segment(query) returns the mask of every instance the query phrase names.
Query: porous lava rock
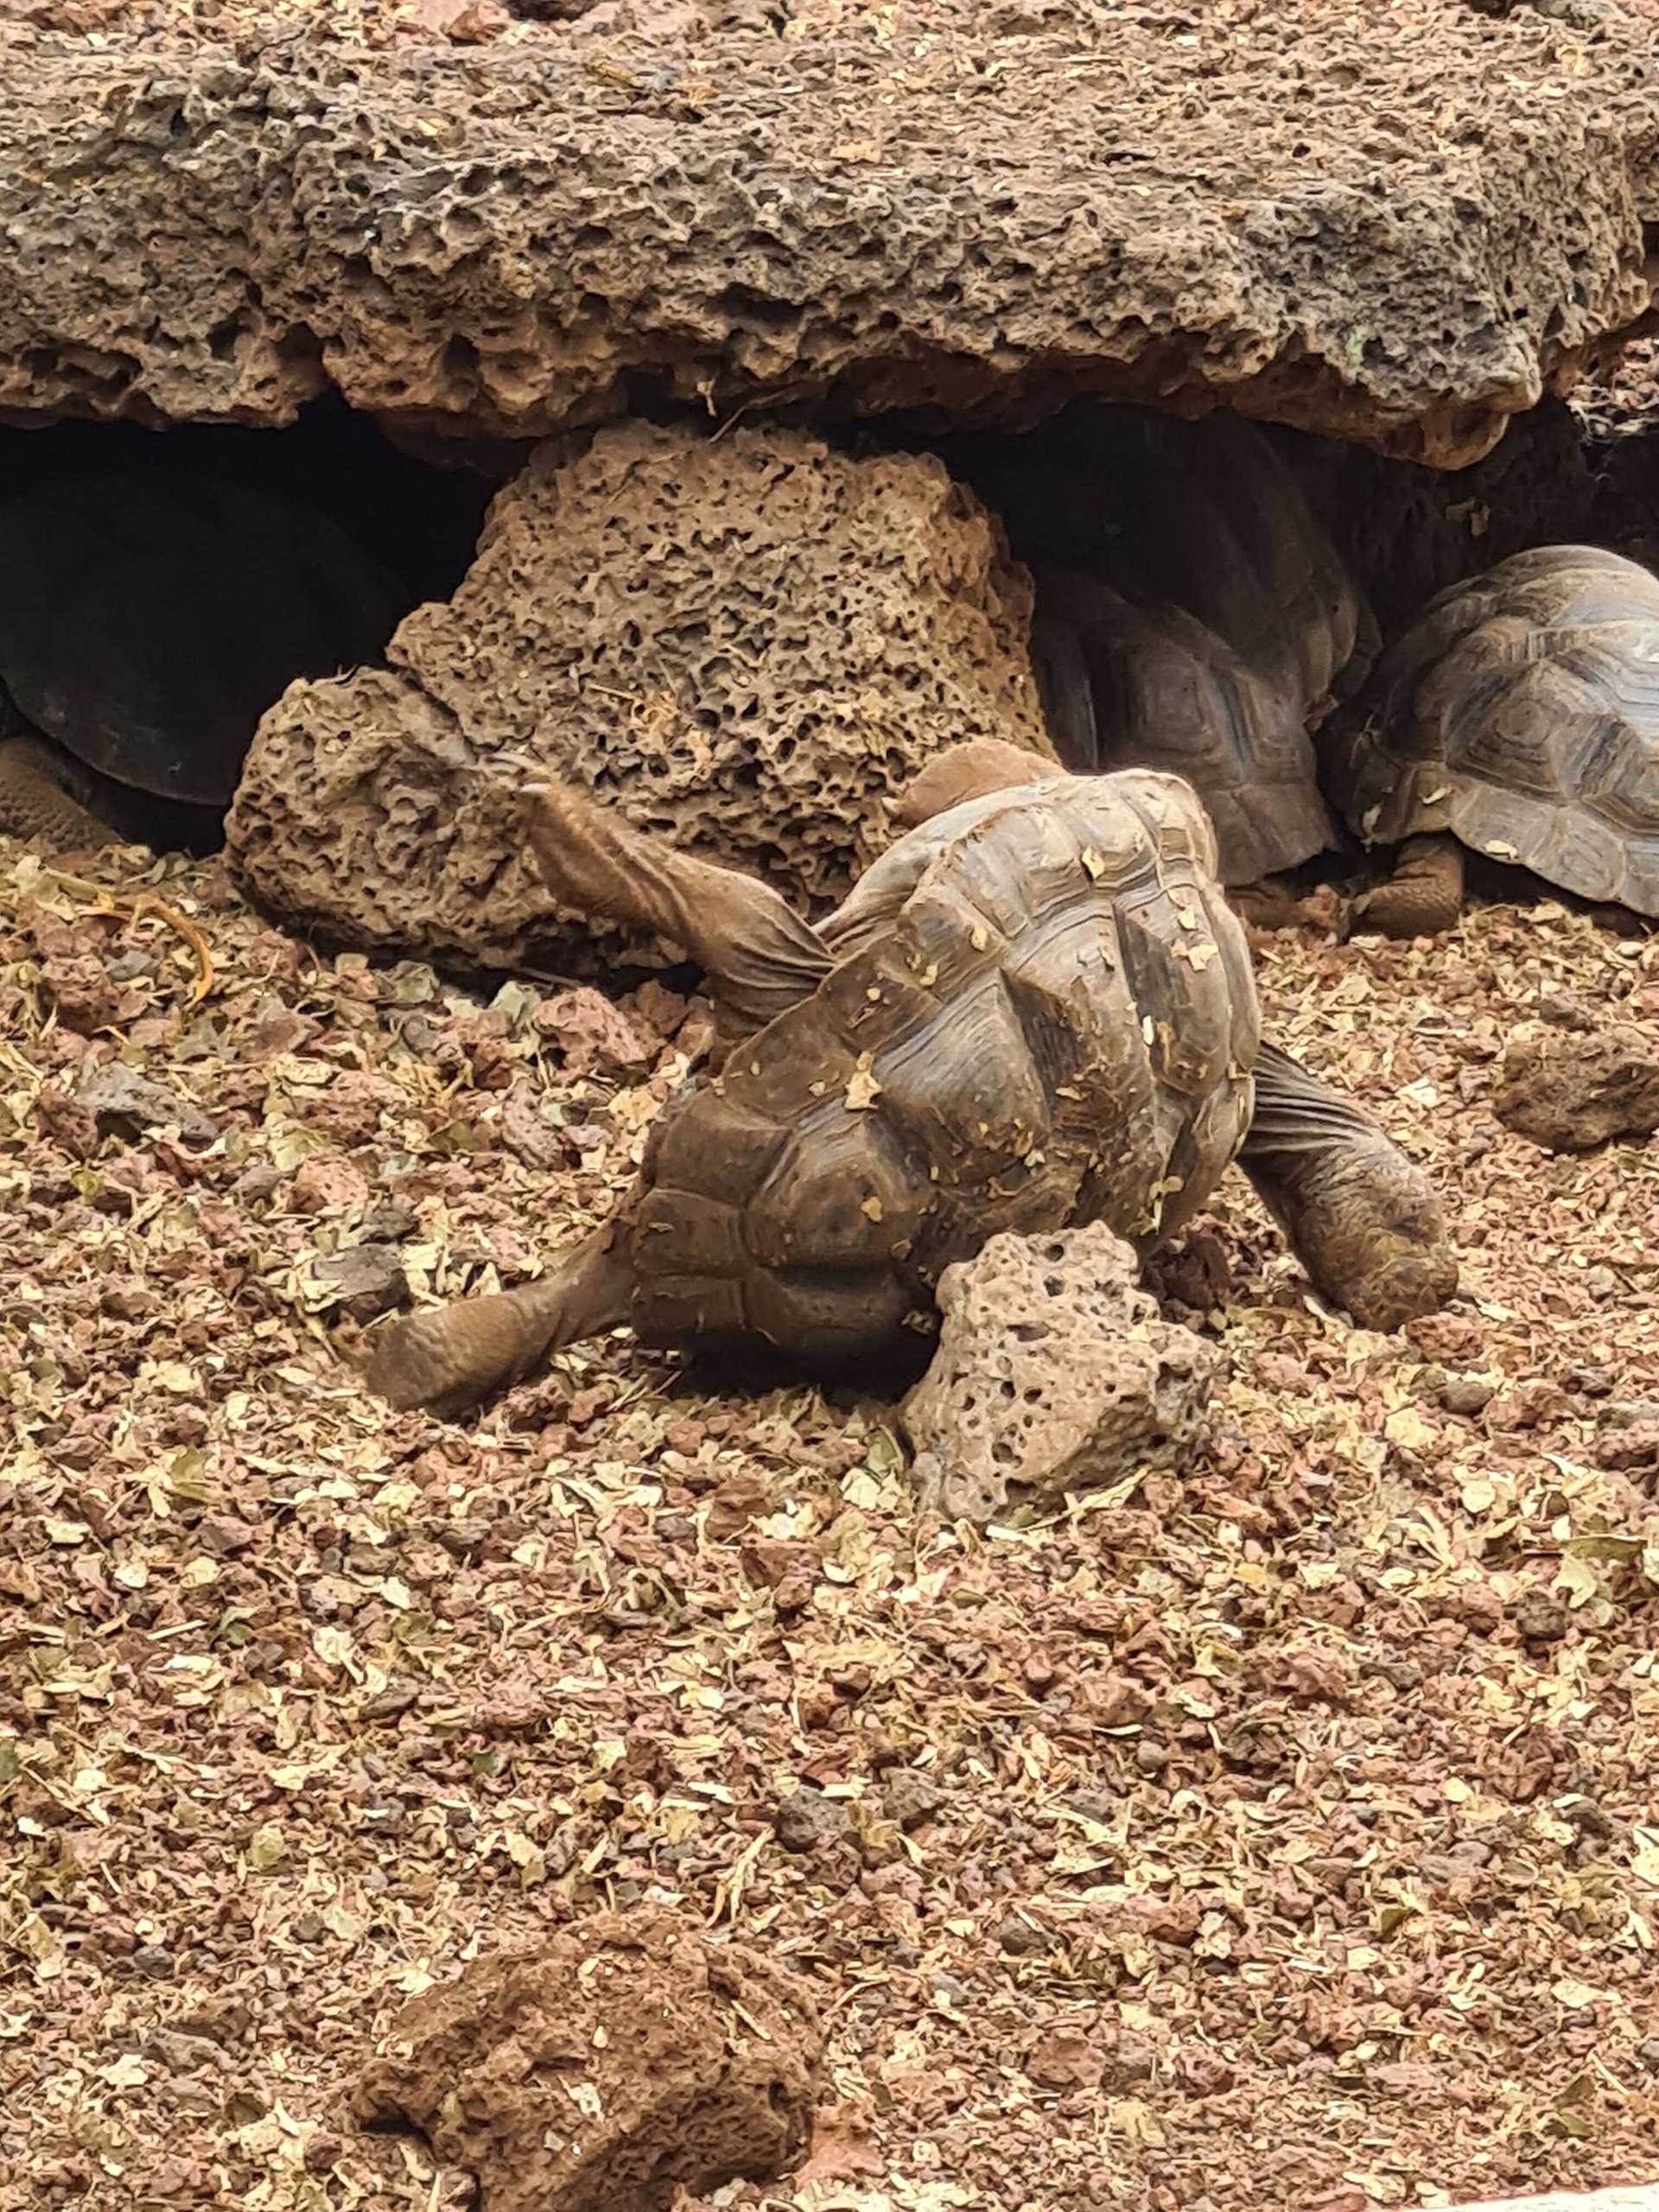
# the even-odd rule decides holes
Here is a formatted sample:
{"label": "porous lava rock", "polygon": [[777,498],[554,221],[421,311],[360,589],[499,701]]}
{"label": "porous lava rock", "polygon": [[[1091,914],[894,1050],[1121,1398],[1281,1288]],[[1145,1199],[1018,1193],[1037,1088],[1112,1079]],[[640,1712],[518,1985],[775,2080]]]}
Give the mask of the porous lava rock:
{"label": "porous lava rock", "polygon": [[769,2179],[795,2163],[808,2145],[820,2047],[819,2023],[805,1985],[753,1948],[711,1941],[676,1914],[650,1907],[631,1914],[603,1914],[558,1935],[537,1953],[484,1958],[410,2001],[392,2025],[383,2052],[365,2070],[354,2102],[366,2126],[413,2126],[442,2162],[471,2171],[486,2212],[662,2212],[679,2183],[701,2192],[737,2176]]}
{"label": "porous lava rock", "polygon": [[1139,1262],[1132,1247],[1098,1224],[1036,1239],[1006,1233],[990,1239],[976,1258],[945,1269],[938,1289],[942,1323],[938,1354],[902,1408],[924,1505],[949,1516],[985,1522],[1013,1504],[1057,1503],[1065,1492],[1109,1484],[1140,1467],[1183,1465],[1201,1433],[1204,1407],[1221,1367],[1219,1352],[1191,1330],[1160,1319],[1154,1300],[1138,1287]]}
{"label": "porous lava rock", "polygon": [[1588,1033],[1551,1028],[1518,1033],[1506,1049],[1494,1098],[1495,1115],[1506,1127],[1552,1152],[1583,1152],[1618,1137],[1644,1139],[1659,1128],[1659,1056],[1639,1028],[1616,1023],[1603,1030]]}
{"label": "porous lava rock", "polygon": [[291,688],[262,721],[228,826],[229,854],[245,883],[276,912],[352,944],[455,950],[487,963],[514,964],[558,932],[560,909],[527,853],[513,793],[533,769],[575,781],[689,849],[760,871],[810,907],[837,899],[892,837],[887,802],[928,759],[962,738],[995,735],[1050,753],[1029,665],[1030,583],[1007,559],[999,526],[931,455],[849,458],[801,430],[740,428],[723,438],[639,423],[604,429],[578,453],[549,442],[493,503],[474,565],[452,601],[417,608],[393,639],[390,668]]}
{"label": "porous lava rock", "polygon": [[1465,462],[1649,304],[1643,227],[1659,220],[1652,13],[1620,0],[1591,29],[1519,6],[1499,20],[1441,0],[902,0],[876,9],[849,0],[635,0],[521,22],[480,4],[465,38],[362,51],[372,19],[432,13],[319,0],[304,23],[270,0],[219,0],[209,41],[172,10],[39,0],[0,39],[0,408],[279,424],[332,385],[353,405],[402,423],[525,437],[669,401],[716,411],[807,400],[848,415],[907,408],[1011,416],[1084,390],[1198,412],[1216,402],[1446,467]]}

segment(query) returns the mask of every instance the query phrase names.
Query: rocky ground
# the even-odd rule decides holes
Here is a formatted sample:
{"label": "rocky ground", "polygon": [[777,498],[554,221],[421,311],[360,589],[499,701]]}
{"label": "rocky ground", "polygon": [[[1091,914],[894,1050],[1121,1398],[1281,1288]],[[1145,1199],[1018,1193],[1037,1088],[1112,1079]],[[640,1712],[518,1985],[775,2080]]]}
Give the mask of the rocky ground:
{"label": "rocky ground", "polygon": [[1317,1307],[1241,1181],[1215,1211],[1233,1280],[1215,1329],[1230,1366],[1210,1452],[1187,1481],[1153,1477],[1036,1526],[976,1536],[918,1519],[885,1408],[796,1393],[724,1400],[620,1339],[578,1352],[467,1427],[391,1414],[362,1395],[347,1362],[360,1323],[395,1300],[518,1280],[607,1207],[683,1061],[677,1001],[654,986],[617,1011],[544,980],[476,997],[421,969],[320,955],[260,923],[208,865],[117,856],[66,880],[12,846],[0,851],[0,1180],[10,1292],[0,1332],[14,1442],[0,1480],[0,1871],[9,1980],[0,2000],[0,2206],[365,2208],[459,2205],[466,2187],[410,2143],[355,2133],[346,2099],[395,2007],[473,1955],[608,1907],[659,1901],[761,1946],[814,1984],[829,2017],[827,2109],[804,2175],[706,2201],[834,2212],[954,2207],[1325,2208],[1435,2202],[1649,2171],[1659,2078],[1650,2005],[1659,1881],[1653,1796],[1659,1350],[1651,1325],[1659,1169],[1642,1147],[1554,1159],[1503,1131],[1490,1110],[1498,1055],[1519,1023],[1614,1007],[1659,1046],[1659,949],[1557,906],[1487,906],[1433,948],[1266,939],[1262,982],[1286,1041],[1363,1094],[1442,1178],[1457,1218],[1466,1294],[1407,1341],[1363,1335]]}

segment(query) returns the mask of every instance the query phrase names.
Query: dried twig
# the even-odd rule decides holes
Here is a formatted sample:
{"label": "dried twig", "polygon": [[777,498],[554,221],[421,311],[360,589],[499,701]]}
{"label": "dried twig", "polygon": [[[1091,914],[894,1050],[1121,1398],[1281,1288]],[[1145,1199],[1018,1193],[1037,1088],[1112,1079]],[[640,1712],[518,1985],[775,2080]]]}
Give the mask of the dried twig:
{"label": "dried twig", "polygon": [[201,1005],[213,987],[215,974],[211,951],[204,933],[187,915],[153,892],[117,893],[91,880],[54,868],[41,868],[39,877],[73,894],[92,899],[98,911],[111,914],[125,914],[135,919],[150,914],[175,931],[188,946],[196,960],[198,971],[190,998],[191,1006]]}

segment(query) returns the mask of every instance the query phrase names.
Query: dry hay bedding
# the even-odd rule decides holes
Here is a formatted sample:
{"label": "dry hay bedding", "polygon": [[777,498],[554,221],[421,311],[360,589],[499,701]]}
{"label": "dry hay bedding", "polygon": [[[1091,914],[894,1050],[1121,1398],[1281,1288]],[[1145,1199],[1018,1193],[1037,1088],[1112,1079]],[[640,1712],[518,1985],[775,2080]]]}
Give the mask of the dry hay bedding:
{"label": "dry hay bedding", "polygon": [[[880,1409],[836,1413],[806,1392],[740,1403],[702,1398],[618,1338],[455,1431],[367,1402],[331,1356],[325,1301],[413,1281],[448,1293],[521,1274],[609,1205],[677,1067],[665,996],[620,1018],[512,982],[488,1011],[421,969],[320,958],[252,918],[212,867],[111,858],[111,882],[153,885],[210,940],[217,979],[199,1008],[178,931],[140,899],[109,913],[4,848],[0,1109],[10,1293],[0,1328],[15,1433],[3,1485],[4,1924],[11,1976],[0,2011],[0,2205],[431,2206],[461,2200],[411,2146],[350,2133],[340,2096],[397,2002],[466,1955],[607,1904],[664,1897],[768,1945],[819,1983],[831,2009],[833,2110],[807,2180],[718,2199],[813,2208],[1360,2205],[1649,2171],[1659,2041],[1649,2040],[1659,1833],[1653,1821],[1655,1484],[1659,1352],[1650,1325],[1656,1164],[1642,1149],[1550,1160],[1498,1129],[1487,1111],[1495,1052],[1549,992],[1618,1008],[1659,1041],[1659,944],[1621,942],[1557,908],[1485,908],[1430,950],[1274,939],[1264,978],[1287,1037],[1373,1103],[1456,1194],[1471,1303],[1405,1342],[1362,1336],[1314,1310],[1241,1184],[1220,1211],[1236,1294],[1222,1331],[1234,1364],[1213,1454],[1185,1484],[1157,1478],[1048,1526],[985,1538],[916,1524]],[[653,1065],[584,1076],[561,1064],[563,1039]],[[378,1249],[330,1286],[312,1263],[366,1238]]]}

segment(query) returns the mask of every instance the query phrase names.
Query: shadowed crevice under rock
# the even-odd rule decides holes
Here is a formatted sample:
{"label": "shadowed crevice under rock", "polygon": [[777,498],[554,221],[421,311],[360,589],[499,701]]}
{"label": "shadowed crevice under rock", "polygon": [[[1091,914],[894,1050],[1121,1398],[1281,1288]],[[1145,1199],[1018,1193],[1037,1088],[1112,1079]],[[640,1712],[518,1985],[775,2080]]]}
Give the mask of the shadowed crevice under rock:
{"label": "shadowed crevice under rock", "polygon": [[989,14],[969,0],[865,16],[815,0],[774,31],[572,38],[567,26],[528,25],[477,49],[368,53],[243,29],[217,48],[140,30],[86,39],[15,27],[0,38],[0,410],[281,423],[330,382],[354,405],[404,425],[525,436],[668,401],[723,411],[791,399],[849,413],[1041,414],[1079,390],[1197,412],[1215,402],[1446,466],[1486,451],[1504,423],[1648,308],[1659,182],[1650,17],[1624,14],[1591,31],[1523,10],[1501,21],[1420,0],[1382,9],[1319,0],[1230,11],[1086,1]]}

